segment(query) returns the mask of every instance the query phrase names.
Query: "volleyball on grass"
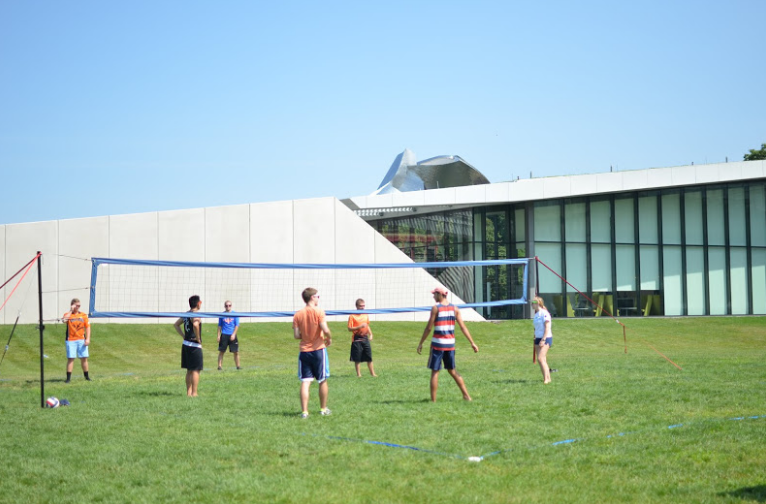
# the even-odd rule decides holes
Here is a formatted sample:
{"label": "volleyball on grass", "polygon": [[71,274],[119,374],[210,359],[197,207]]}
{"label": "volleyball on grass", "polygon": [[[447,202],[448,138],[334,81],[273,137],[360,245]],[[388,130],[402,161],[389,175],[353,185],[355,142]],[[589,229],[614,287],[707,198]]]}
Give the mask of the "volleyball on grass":
{"label": "volleyball on grass", "polygon": [[46,407],[51,408],[56,408],[60,406],[60,402],[58,398],[52,396],[47,399],[46,403]]}

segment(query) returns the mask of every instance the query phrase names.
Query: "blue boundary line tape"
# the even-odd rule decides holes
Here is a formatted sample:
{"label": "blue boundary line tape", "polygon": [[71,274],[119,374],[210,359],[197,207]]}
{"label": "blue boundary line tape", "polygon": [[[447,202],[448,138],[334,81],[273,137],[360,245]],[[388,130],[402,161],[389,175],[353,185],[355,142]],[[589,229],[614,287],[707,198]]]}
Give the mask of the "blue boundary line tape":
{"label": "blue boundary line tape", "polygon": [[[360,439],[336,436],[324,436],[312,434],[313,437],[323,437],[327,439],[361,443],[387,447],[404,449],[437,455],[474,462],[480,462],[490,457],[513,451],[513,449],[506,449],[494,451],[480,456],[466,456],[431,450],[414,446],[380,441]],[[572,438],[554,442],[548,446],[558,446],[577,443],[581,441],[585,441],[589,438]],[[728,418],[722,420],[731,421],[739,421],[766,418],[766,415],[755,415],[751,416],[745,416]],[[625,436],[629,434],[634,434],[638,432],[619,432],[621,433],[607,435],[606,439]],[[674,429],[694,424],[692,423],[679,423],[667,426],[667,429]]]}

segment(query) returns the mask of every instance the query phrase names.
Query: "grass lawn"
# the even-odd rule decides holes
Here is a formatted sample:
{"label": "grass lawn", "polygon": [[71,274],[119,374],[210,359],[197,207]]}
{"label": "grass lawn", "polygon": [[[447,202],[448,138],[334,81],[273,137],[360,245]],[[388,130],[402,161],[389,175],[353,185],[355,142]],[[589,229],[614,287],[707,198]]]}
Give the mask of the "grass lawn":
{"label": "grass lawn", "polygon": [[[414,352],[424,323],[374,323],[373,353],[378,377],[356,378],[349,356],[349,336],[343,324],[332,323],[330,417],[319,416],[316,385],[312,385],[311,417],[299,419],[297,348],[289,323],[244,324],[240,332],[243,370],[237,371],[227,353],[223,371],[216,371],[215,325],[209,320],[202,326],[207,370],[201,374],[199,398],[185,398],[184,371],[180,369],[180,339],[169,321],[160,325],[94,324],[90,358],[92,382],[85,382],[76,361],[72,384],[64,384],[65,361],[62,326],[46,328],[46,394],[71,400],[71,407],[40,409],[38,334],[32,325],[18,328],[0,371],[0,502],[59,503],[110,502],[142,503],[317,502],[580,502],[584,503],[643,502],[766,502],[766,317],[710,318],[628,319],[628,354],[624,353],[621,327],[608,319],[553,320],[554,345],[549,354],[554,383],[543,386],[539,368],[532,364],[532,321],[468,324],[481,352],[473,355],[466,340],[458,335],[457,365],[475,401],[466,403],[446,371],[441,374],[438,403],[429,403],[427,356]],[[678,364],[682,372],[649,348],[650,344]],[[0,326],[0,340],[5,344],[11,326]]]}

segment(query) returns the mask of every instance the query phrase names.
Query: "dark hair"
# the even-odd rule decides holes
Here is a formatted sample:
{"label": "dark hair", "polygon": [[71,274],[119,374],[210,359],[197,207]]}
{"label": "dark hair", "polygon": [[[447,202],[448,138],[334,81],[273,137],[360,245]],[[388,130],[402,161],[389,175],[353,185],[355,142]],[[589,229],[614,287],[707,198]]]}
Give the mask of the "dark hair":
{"label": "dark hair", "polygon": [[360,298],[355,301],[355,306],[357,306],[357,308],[360,303],[364,303],[365,302],[364,299]]}
{"label": "dark hair", "polygon": [[303,299],[305,303],[307,303],[311,300],[312,296],[316,294],[318,291],[314,288],[309,287],[305,289],[304,289],[302,293],[302,299]]}
{"label": "dark hair", "polygon": [[189,298],[189,304],[191,309],[196,308],[200,300],[200,296],[198,295],[194,295]]}

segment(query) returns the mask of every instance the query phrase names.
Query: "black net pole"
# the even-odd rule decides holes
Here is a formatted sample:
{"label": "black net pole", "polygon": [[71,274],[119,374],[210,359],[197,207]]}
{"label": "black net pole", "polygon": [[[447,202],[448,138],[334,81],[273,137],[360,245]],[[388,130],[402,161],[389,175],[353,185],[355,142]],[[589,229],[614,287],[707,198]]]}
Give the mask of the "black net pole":
{"label": "black net pole", "polygon": [[45,407],[44,376],[44,347],[43,336],[44,332],[43,317],[43,296],[41,270],[41,252],[38,251],[37,263],[38,269],[38,288],[39,310],[39,328],[40,350],[40,384],[41,404],[41,408]]}

